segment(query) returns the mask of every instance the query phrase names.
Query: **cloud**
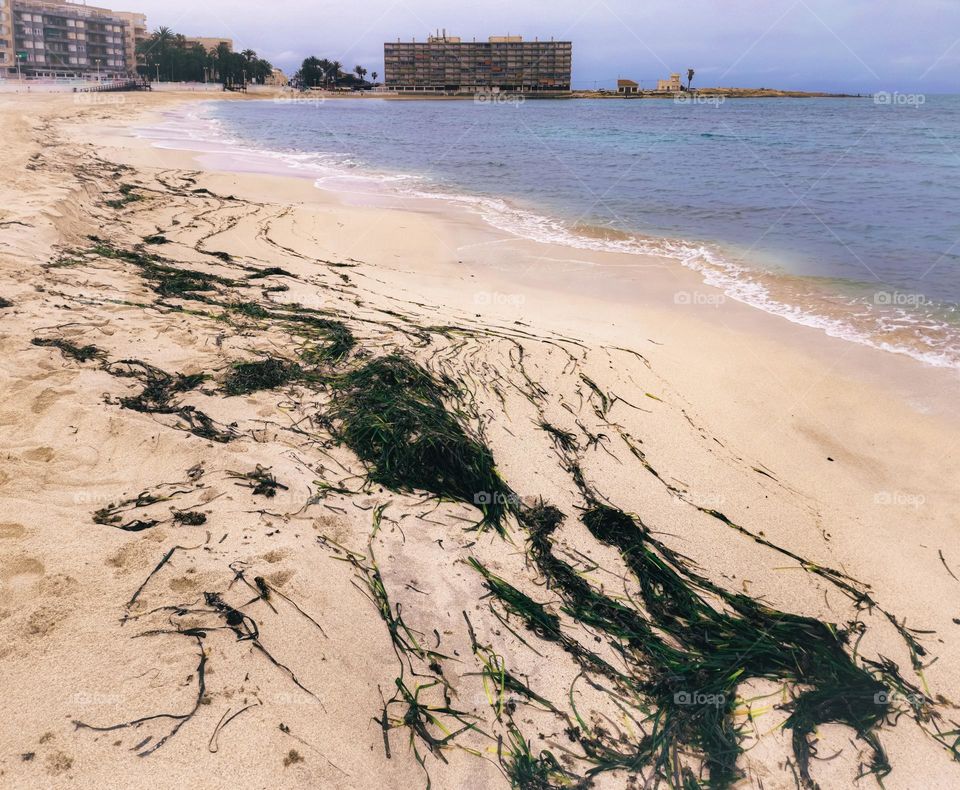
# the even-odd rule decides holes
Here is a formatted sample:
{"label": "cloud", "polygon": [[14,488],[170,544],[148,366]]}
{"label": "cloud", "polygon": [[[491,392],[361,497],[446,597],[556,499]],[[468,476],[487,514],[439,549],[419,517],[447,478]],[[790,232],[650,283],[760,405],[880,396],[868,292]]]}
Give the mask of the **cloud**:
{"label": "cloud", "polygon": [[756,86],[776,72],[783,81],[775,87],[860,91],[917,89],[929,92],[956,90],[952,70],[960,53],[960,4],[931,0],[914,0],[910,4],[888,0],[730,0],[720,4],[710,0],[557,0],[519,3],[514,0],[495,0],[463,5],[435,0],[371,0],[354,4],[274,0],[268,4],[239,0],[130,0],[126,8],[144,11],[152,28],[163,25],[190,35],[230,36],[239,48],[253,48],[287,71],[294,71],[309,53],[383,72],[382,47],[384,41],[415,38],[422,40],[437,27],[468,39],[500,34],[564,38],[574,41],[574,85],[612,84],[619,75],[648,80],[691,67],[725,85]]}

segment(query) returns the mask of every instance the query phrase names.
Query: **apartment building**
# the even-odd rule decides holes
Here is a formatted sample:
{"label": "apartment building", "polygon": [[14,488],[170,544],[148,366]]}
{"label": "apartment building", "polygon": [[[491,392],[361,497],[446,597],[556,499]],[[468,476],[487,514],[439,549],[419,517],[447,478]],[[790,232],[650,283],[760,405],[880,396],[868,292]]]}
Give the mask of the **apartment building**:
{"label": "apartment building", "polygon": [[117,18],[123,21],[126,26],[125,47],[126,63],[130,73],[135,72],[138,65],[145,59],[137,54],[137,48],[150,38],[147,26],[146,16],[140,12],[110,12]]}
{"label": "apartment building", "polygon": [[[104,78],[124,77],[135,73],[137,62],[136,45],[147,38],[146,18],[143,14],[128,12],[114,12],[107,9],[54,0],[0,0],[3,19],[9,18],[9,33],[6,38],[0,32],[0,51],[8,56],[0,61],[0,73],[16,74],[18,62],[22,73],[25,77],[87,77],[97,74]],[[5,25],[0,21],[0,31]]]}
{"label": "apartment building", "polygon": [[447,36],[445,33],[429,37],[426,42],[398,42],[384,44],[385,70],[385,84],[388,89],[403,92],[475,93],[494,90],[516,92],[564,92],[570,90],[572,66],[572,43],[567,41],[525,41],[519,36],[491,37],[485,42],[465,42],[457,37]]}
{"label": "apartment building", "polygon": [[12,12],[10,4],[10,0],[0,0],[0,76],[6,74],[11,66],[15,64],[15,52],[12,33]]}

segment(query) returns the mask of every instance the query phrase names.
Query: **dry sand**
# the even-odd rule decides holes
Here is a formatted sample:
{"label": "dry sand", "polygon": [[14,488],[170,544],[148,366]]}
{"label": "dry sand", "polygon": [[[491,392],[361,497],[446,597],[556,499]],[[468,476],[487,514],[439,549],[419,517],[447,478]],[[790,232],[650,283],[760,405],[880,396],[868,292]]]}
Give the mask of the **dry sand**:
{"label": "dry sand", "polygon": [[[477,508],[365,483],[367,469],[330,431],[331,391],[317,380],[229,398],[222,391],[232,363],[269,356],[293,361],[310,343],[303,334],[238,303],[276,311],[294,302],[344,322],[358,342],[339,372],[397,350],[468,393],[449,408],[491,448],[501,477],[529,503],[541,497],[567,514],[553,547],[597,591],[648,616],[640,586],[617,551],[595,540],[578,518],[587,501],[570,474],[574,456],[588,489],[648,524],[654,538],[718,588],[762,600],[771,608],[846,626],[858,619],[857,665],[891,660],[922,693],[915,712],[900,698],[876,733],[892,766],[885,788],[960,788],[960,766],[932,733],[956,730],[960,661],[957,426],[954,376],[800,328],[736,303],[677,306],[676,293],[711,294],[693,274],[665,261],[566,250],[505,236],[444,205],[366,205],[316,190],[308,180],[210,170],[190,154],[152,150],[123,131],[138,114],[189,97],[129,96],[123,105],[76,105],[69,96],[0,97],[0,295],[13,305],[1,310],[0,675],[3,679],[0,774],[2,787],[161,788],[412,787],[509,788],[511,734],[527,739],[532,756],[551,751],[571,782],[591,769],[581,738],[597,738],[629,754],[652,728],[615,683],[577,662],[578,648],[630,675],[636,669],[602,630],[576,621],[529,551],[527,530],[511,518],[505,535],[475,530]],[[743,728],[740,787],[787,788],[797,784],[784,703],[803,689],[755,678],[739,685],[735,721]],[[89,252],[94,235],[116,250],[131,251],[158,233],[170,242],[142,248],[182,268],[232,280],[196,297],[160,293],[136,263]],[[816,729],[810,773],[825,788],[853,786],[871,751],[850,727],[832,722]],[[471,557],[558,616],[568,649],[531,631],[485,588]],[[208,376],[149,414],[128,407],[157,371]],[[482,676],[482,656],[493,656],[555,709],[522,699],[498,709],[495,676]],[[637,766],[595,775],[596,787],[653,787],[653,770]],[[381,588],[406,628],[399,636],[422,650],[398,652],[374,599]],[[820,568],[842,570],[878,605],[860,610]],[[283,487],[268,499],[234,476],[266,468]],[[36,338],[96,346],[100,355],[83,363]],[[918,633],[924,671],[914,671],[906,640],[884,613]],[[710,516],[714,509],[753,534],[809,561],[807,567]],[[435,712],[414,712],[398,693],[397,679]],[[680,751],[668,773],[682,764],[705,779],[695,751]],[[577,449],[566,456],[540,423],[557,426]],[[173,512],[203,513],[204,524],[176,523]],[[245,280],[268,266],[289,273]],[[260,637],[238,639],[236,631],[255,625]]]}

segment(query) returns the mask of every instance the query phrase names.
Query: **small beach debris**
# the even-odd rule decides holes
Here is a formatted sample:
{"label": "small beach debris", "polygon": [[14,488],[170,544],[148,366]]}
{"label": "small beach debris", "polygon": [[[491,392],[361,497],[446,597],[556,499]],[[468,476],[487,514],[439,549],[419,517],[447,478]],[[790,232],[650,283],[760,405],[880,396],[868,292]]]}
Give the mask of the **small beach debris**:
{"label": "small beach debris", "polygon": [[298,751],[294,749],[290,749],[288,753],[283,760],[283,764],[285,768],[295,764],[305,762],[304,758],[300,755]]}
{"label": "small beach debris", "polygon": [[199,526],[207,523],[207,515],[196,511],[175,511],[173,514],[174,523],[185,526]]}
{"label": "small beach debris", "polygon": [[236,484],[251,489],[255,495],[274,498],[279,490],[289,490],[287,486],[279,483],[268,468],[258,465],[253,471],[246,473],[228,472],[230,477],[244,481]]}
{"label": "small beach debris", "polygon": [[939,557],[941,561],[948,573],[954,580],[958,580],[956,575],[953,572],[947,563],[942,550],[938,550]]}

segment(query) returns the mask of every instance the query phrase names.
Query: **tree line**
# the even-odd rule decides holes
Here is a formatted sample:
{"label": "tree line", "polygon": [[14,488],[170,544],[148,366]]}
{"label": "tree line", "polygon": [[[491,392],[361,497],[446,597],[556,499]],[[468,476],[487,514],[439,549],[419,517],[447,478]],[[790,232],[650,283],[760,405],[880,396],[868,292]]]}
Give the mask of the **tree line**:
{"label": "tree line", "polygon": [[209,51],[199,43],[189,45],[184,35],[175,33],[167,27],[160,27],[149,38],[138,45],[137,50],[140,60],[138,71],[143,77],[165,81],[221,82],[225,84],[264,83],[271,76],[273,69],[271,63],[258,57],[253,50],[248,49],[238,53],[233,51],[223,42],[214,50]]}
{"label": "tree line", "polygon": [[343,64],[339,61],[311,56],[303,61],[300,71],[295,75],[293,82],[301,88],[323,88],[327,89],[342,88],[359,89],[372,87],[376,82],[378,75],[377,71],[371,72],[372,83],[365,80],[369,70],[359,65],[355,66],[352,72],[345,72]]}

